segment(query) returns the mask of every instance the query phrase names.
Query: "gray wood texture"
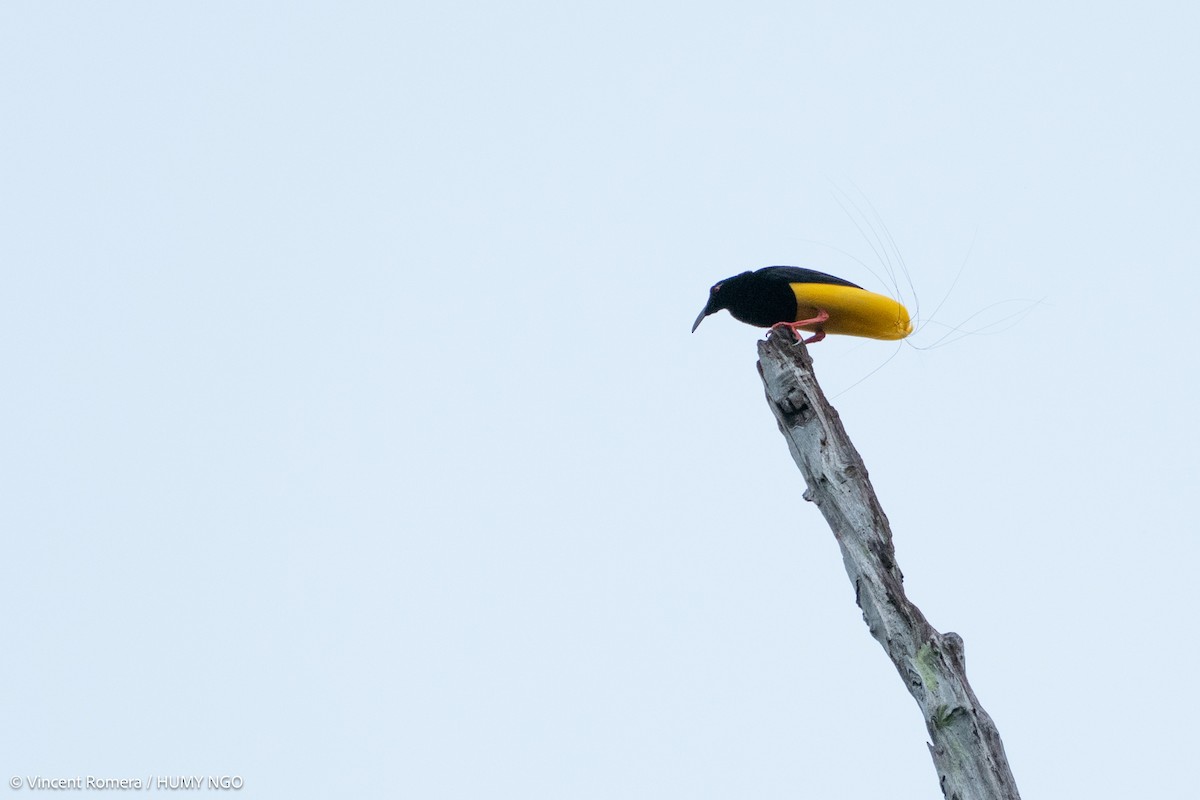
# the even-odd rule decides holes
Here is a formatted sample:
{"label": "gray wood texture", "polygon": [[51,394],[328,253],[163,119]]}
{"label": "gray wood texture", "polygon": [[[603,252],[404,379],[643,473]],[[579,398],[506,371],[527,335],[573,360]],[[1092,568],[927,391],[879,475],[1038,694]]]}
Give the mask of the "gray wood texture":
{"label": "gray wood texture", "polygon": [[769,404],[808,487],[803,497],[817,505],[836,537],[858,604],[872,636],[881,644],[922,711],[931,742],[929,746],[944,797],[953,800],[1017,800],[1019,796],[997,728],[978,701],[967,680],[962,639],[956,633],[938,633],[904,593],[903,576],[896,562],[889,522],[878,501],[862,459],[847,436],[836,410],[829,404],[814,375],[808,349],[785,333],[772,333],[759,344],[759,369]]}

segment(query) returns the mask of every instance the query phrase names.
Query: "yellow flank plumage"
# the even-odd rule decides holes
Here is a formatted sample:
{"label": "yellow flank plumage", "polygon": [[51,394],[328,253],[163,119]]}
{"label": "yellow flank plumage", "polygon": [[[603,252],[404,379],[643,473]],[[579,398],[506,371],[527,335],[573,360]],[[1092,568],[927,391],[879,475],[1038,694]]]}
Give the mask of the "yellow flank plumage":
{"label": "yellow flank plumage", "polygon": [[913,329],[908,312],[904,306],[891,298],[856,287],[823,283],[790,283],[797,302],[796,321],[814,318],[820,309],[828,313],[829,319],[818,326],[801,326],[807,330],[822,329],[825,333],[850,335],[885,340],[899,340],[909,335]]}

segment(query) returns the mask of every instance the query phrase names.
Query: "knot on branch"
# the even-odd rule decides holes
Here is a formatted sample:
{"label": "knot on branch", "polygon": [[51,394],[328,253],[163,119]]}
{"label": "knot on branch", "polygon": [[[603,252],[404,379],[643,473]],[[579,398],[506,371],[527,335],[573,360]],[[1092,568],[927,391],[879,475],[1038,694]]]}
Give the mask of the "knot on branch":
{"label": "knot on branch", "polygon": [[784,396],[774,401],[779,410],[781,423],[791,427],[806,424],[814,419],[816,412],[808,398],[805,394],[797,389],[790,389]]}

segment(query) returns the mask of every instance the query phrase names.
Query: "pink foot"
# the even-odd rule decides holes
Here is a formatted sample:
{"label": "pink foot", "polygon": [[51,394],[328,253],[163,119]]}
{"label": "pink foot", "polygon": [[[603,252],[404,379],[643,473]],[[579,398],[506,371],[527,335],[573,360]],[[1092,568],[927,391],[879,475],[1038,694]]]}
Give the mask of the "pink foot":
{"label": "pink foot", "polygon": [[813,335],[807,339],[801,339],[800,328],[808,326],[817,326],[829,320],[829,314],[823,309],[818,309],[817,316],[809,319],[792,322],[781,322],[771,326],[771,331],[780,328],[787,328],[797,340],[805,344],[809,344],[822,341],[826,335],[824,331],[818,328]]}

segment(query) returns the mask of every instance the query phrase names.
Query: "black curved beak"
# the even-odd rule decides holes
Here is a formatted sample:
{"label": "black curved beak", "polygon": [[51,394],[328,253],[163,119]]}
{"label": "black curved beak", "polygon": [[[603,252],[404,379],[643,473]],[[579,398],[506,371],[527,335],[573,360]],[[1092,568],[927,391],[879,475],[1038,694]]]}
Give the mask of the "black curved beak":
{"label": "black curved beak", "polygon": [[704,318],[712,313],[710,310],[708,305],[706,305],[694,322],[691,331],[694,333]]}

